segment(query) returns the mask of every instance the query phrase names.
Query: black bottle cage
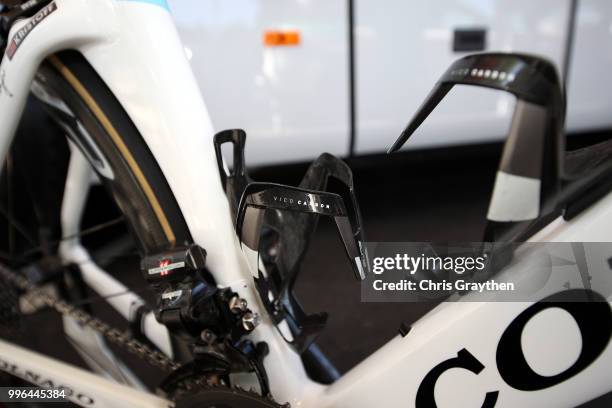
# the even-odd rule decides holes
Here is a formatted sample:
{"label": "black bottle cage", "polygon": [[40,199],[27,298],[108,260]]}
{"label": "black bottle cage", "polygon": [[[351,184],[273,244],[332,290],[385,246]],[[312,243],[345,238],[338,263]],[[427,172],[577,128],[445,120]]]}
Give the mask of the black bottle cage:
{"label": "black bottle cage", "polygon": [[[405,129],[390,149],[389,153],[397,151],[408,139],[452,88],[456,84],[473,85],[506,91],[516,96],[517,100],[509,135],[504,147],[496,184],[497,189],[500,176],[523,180],[532,186],[539,186],[538,191],[531,191],[531,195],[522,193],[522,202],[528,210],[511,210],[504,214],[495,203],[495,191],[489,209],[487,230],[484,240],[498,240],[503,235],[506,240],[513,235],[507,235],[510,226],[516,226],[525,222],[529,223],[538,218],[551,213],[555,208],[561,184],[563,157],[565,151],[563,129],[565,113],[565,103],[558,75],[552,63],[537,57],[519,54],[485,53],[467,56],[456,61],[442,76]],[[515,195],[517,191],[501,191]]]}
{"label": "black bottle cage", "polygon": [[334,220],[357,279],[363,281],[367,267],[361,230],[353,228],[347,209],[341,196],[334,193],[312,190],[272,183],[253,182],[246,187],[239,206],[236,224],[236,230],[242,244],[246,244],[252,250],[258,250],[259,244],[260,229],[263,224],[265,210],[271,209],[327,216],[332,217]]}
{"label": "black bottle cage", "polygon": [[[231,129],[217,133],[214,137],[214,143],[217,162],[223,188],[229,201],[232,217],[235,219],[238,203],[243,192],[247,185],[252,181],[248,175],[246,170],[244,153],[246,140],[246,133],[241,129]],[[221,146],[226,143],[232,143],[233,147],[233,169],[227,168],[223,159]]]}
{"label": "black bottle cage", "polygon": [[[303,255],[300,251],[304,242],[308,242],[314,229],[310,227],[317,221],[306,221],[296,224],[290,221],[290,213],[296,213],[303,217],[329,216],[334,219],[356,277],[360,280],[364,279],[368,264],[360,228],[353,228],[347,209],[341,196],[333,193],[312,190],[270,183],[251,183],[245,191],[239,205],[236,227],[243,249],[249,260],[249,266],[254,276],[260,296],[277,325],[287,323],[289,332],[279,329],[284,338],[301,353],[307,349],[324,327],[327,319],[327,313],[306,314],[293,294],[293,288],[299,272],[299,263],[283,259],[282,254],[276,261],[274,267],[281,279],[274,279],[271,272],[260,268],[258,250],[262,227],[266,220],[266,210],[276,210],[282,213],[277,219],[283,222],[297,227],[297,233],[292,236],[297,242],[283,239],[288,232],[281,227],[281,247],[280,254],[288,253],[301,259]],[[282,248],[286,242],[288,248]]]}
{"label": "black bottle cage", "polygon": [[[323,154],[310,165],[299,187],[268,183],[252,182],[245,169],[244,160],[244,150],[246,135],[243,130],[228,130],[215,135],[215,147],[223,186],[230,201],[237,233],[255,279],[260,296],[285,339],[301,353],[308,347],[324,327],[327,317],[326,313],[306,314],[293,294],[293,289],[301,264],[317,225],[319,215],[333,217],[356,277],[360,280],[364,279],[369,264],[365,247],[361,217],[355,193],[352,172],[344,162],[329,154]],[[260,239],[265,232],[274,234],[278,250],[274,260],[262,263],[264,267],[260,268]],[[232,141],[234,148],[234,168],[232,172],[226,171],[221,154],[221,144]],[[350,205],[346,206],[342,196],[324,191],[332,177],[345,186]],[[288,331],[279,326],[288,324]]]}

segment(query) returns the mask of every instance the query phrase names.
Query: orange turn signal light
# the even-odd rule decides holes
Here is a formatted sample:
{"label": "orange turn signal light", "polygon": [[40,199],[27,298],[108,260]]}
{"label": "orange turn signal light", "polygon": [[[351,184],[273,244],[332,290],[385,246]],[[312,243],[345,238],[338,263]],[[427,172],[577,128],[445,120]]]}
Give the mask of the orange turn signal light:
{"label": "orange turn signal light", "polygon": [[299,31],[289,31],[272,30],[264,32],[263,41],[265,46],[295,46],[299,45],[301,40]]}

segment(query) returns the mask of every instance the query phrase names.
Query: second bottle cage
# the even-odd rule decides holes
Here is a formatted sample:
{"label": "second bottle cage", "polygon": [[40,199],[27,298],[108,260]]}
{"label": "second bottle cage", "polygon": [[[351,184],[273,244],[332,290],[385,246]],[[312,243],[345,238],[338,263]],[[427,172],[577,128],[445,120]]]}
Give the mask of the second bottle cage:
{"label": "second bottle cage", "polygon": [[561,184],[564,144],[563,130],[565,114],[565,102],[558,75],[553,64],[544,59],[530,55],[497,53],[483,53],[464,57],[454,62],[438,81],[403,132],[390,149],[389,153],[398,151],[453,87],[458,84],[485,87],[509,92],[516,97],[517,101],[509,133],[505,143],[487,218],[488,222],[484,237],[484,241],[515,241],[534,221],[552,213],[555,209]]}

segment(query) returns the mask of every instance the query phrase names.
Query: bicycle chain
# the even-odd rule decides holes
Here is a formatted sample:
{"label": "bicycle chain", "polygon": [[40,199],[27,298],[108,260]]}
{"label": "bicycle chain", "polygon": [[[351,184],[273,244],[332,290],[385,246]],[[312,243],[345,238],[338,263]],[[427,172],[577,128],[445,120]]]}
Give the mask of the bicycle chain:
{"label": "bicycle chain", "polygon": [[[20,290],[25,292],[36,291],[40,293],[38,297],[45,305],[63,315],[72,318],[80,324],[90,328],[104,336],[107,340],[137,356],[151,365],[171,373],[182,366],[164,354],[133,338],[129,332],[123,332],[109,325],[103,321],[80,309],[48,293],[39,290],[37,286],[29,282],[27,278],[0,264],[0,275],[16,286]],[[175,396],[181,396],[185,392],[191,392],[197,389],[202,392],[215,389],[222,386],[209,384],[205,376],[195,379],[183,379],[177,387],[183,392],[178,392]],[[270,396],[262,397],[253,391],[245,390],[239,387],[235,389],[227,387],[239,393],[264,400],[280,408],[289,408],[290,404],[278,405]]]}
{"label": "bicycle chain", "polygon": [[[123,348],[152,365],[165,371],[170,372],[178,369],[180,365],[172,360],[167,356],[159,351],[151,349],[148,345],[142,343],[132,337],[128,331],[124,332],[112,327],[103,321],[76,307],[46,292],[40,291],[38,298],[48,307],[55,310],[62,315],[72,318],[83,326],[86,326],[99,333],[110,342]],[[39,289],[35,285],[29,282],[27,278],[9,269],[0,264],[0,275],[12,283],[19,289],[25,292],[36,291]],[[186,384],[188,390],[194,386],[197,385],[202,381],[195,381],[191,384]]]}

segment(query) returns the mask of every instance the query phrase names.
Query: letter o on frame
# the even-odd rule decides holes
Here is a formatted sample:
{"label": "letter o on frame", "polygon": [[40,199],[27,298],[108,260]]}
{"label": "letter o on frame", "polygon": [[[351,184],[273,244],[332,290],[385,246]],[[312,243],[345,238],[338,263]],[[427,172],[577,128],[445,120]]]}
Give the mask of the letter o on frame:
{"label": "letter o on frame", "polygon": [[[513,388],[524,391],[533,391],[551,387],[568,379],[582,371],[598,357],[606,347],[612,334],[612,312],[609,304],[601,295],[591,290],[583,289],[571,289],[554,294],[529,307],[516,317],[504,332],[499,342],[496,355],[497,367],[504,381]],[[561,373],[551,376],[542,376],[531,369],[524,356],[521,344],[521,338],[524,327],[530,319],[543,310],[554,307],[562,309],[569,313],[575,320],[580,330],[582,338],[582,349],[578,358],[573,365]]]}

